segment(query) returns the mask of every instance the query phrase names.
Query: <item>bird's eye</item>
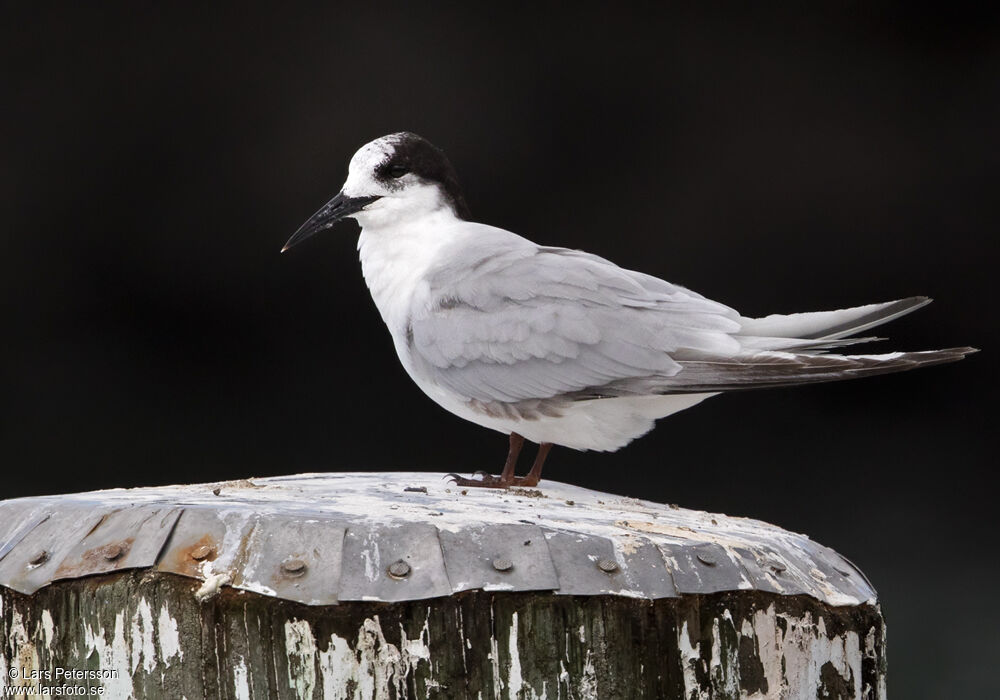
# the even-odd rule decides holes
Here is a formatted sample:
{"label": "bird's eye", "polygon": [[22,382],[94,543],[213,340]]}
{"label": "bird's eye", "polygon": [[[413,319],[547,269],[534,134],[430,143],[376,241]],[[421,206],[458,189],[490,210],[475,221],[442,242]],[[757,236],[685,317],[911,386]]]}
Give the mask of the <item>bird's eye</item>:
{"label": "bird's eye", "polygon": [[388,172],[389,176],[395,179],[399,178],[405,175],[409,172],[409,167],[404,164],[394,164],[389,167]]}

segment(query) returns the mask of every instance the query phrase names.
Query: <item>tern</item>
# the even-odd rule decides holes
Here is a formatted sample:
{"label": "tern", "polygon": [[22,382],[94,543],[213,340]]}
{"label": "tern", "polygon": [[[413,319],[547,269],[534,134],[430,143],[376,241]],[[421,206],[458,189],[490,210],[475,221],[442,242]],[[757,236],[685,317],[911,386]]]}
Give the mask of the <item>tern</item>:
{"label": "tern", "polygon": [[[354,153],[343,189],[302,225],[286,243],[282,252],[349,217],[361,224],[358,246],[363,275],[405,370],[423,392],[454,415],[510,436],[508,455],[501,474],[466,478],[450,475],[460,486],[536,486],[552,444],[580,450],[614,451],[652,430],[656,421],[720,393],[849,379],[956,361],[976,350],[969,347],[869,355],[830,352],[872,338],[855,336],[919,308],[931,300],[921,296],[845,309],[751,318],[688,289],[579,250],[540,245],[507,230],[472,221],[455,172],[444,152],[419,135],[402,131],[373,140]],[[539,444],[538,454],[526,477],[515,476],[517,460],[525,440]]]}

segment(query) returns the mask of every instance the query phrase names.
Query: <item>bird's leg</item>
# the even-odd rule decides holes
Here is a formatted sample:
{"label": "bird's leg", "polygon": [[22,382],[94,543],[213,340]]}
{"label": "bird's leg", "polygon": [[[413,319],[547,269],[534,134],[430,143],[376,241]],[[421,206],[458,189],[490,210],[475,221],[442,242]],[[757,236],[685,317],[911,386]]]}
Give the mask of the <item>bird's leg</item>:
{"label": "bird's leg", "polygon": [[457,486],[470,487],[505,488],[516,482],[515,471],[519,455],[524,443],[524,438],[518,434],[511,432],[509,440],[509,450],[502,474],[498,477],[490,475],[483,475],[482,479],[470,479],[461,477],[455,474],[449,474],[448,477],[452,479]]}
{"label": "bird's leg", "polygon": [[500,481],[503,486],[508,486],[515,480],[515,471],[519,455],[524,443],[524,438],[518,434],[511,432],[509,440],[509,452],[502,472],[500,477]]}
{"label": "bird's leg", "polygon": [[552,443],[540,443],[538,451],[535,460],[531,469],[525,477],[515,480],[515,485],[533,487],[539,483],[543,466],[548,454],[552,447]]}

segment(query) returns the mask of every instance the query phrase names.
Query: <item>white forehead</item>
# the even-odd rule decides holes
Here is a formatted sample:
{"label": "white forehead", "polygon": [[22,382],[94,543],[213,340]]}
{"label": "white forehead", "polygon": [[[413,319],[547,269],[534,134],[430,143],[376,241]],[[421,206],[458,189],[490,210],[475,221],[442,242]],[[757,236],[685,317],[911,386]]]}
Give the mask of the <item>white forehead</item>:
{"label": "white forehead", "polygon": [[379,165],[390,157],[401,140],[402,134],[391,134],[374,140],[364,145],[355,153],[350,162],[349,172],[362,171],[372,172]]}
{"label": "white forehead", "polygon": [[384,189],[383,185],[375,181],[374,174],[377,167],[383,163],[391,156],[400,140],[400,134],[391,134],[374,140],[364,145],[354,154],[349,164],[348,177],[342,190],[349,195],[357,195],[377,193]]}

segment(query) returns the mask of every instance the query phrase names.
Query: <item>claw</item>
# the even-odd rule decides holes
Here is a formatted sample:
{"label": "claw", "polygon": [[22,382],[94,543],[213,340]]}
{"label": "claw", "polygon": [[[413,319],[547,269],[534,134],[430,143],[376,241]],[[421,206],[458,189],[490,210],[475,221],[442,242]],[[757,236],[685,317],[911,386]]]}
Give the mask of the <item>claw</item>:
{"label": "claw", "polygon": [[481,488],[507,488],[510,484],[503,483],[501,478],[481,472],[476,472],[483,476],[478,479],[463,478],[453,474],[449,475],[457,486]]}

